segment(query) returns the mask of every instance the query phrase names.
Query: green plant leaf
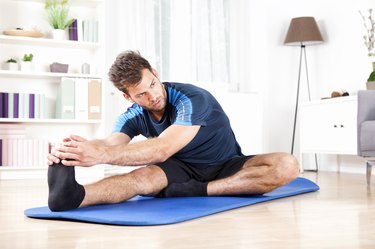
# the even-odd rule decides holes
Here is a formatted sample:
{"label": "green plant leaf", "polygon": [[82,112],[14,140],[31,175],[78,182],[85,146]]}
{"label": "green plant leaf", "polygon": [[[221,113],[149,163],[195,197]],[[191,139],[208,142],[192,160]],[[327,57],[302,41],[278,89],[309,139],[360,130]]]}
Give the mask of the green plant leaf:
{"label": "green plant leaf", "polygon": [[68,0],[46,0],[45,3],[45,11],[46,9],[49,24],[55,29],[60,29],[64,30],[70,26],[74,20],[75,19],[72,19],[68,18],[69,14],[69,11]]}

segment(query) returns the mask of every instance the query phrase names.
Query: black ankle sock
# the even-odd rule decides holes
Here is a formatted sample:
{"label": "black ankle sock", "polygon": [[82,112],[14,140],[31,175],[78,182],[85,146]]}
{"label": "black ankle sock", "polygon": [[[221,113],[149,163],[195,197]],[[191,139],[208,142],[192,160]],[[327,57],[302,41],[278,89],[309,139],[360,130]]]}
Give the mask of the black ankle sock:
{"label": "black ankle sock", "polygon": [[85,191],[83,186],[77,183],[75,179],[75,171],[74,167],[70,166],[65,166],[60,163],[49,166],[48,171],[48,181],[49,191],[48,204],[49,208],[53,211],[63,211],[78,208],[82,201],[85,195]]}
{"label": "black ankle sock", "polygon": [[193,179],[189,180],[189,181],[181,183],[172,183],[170,184],[157,195],[157,197],[181,197],[200,196],[207,196],[207,187],[208,183],[206,182],[200,182]]}

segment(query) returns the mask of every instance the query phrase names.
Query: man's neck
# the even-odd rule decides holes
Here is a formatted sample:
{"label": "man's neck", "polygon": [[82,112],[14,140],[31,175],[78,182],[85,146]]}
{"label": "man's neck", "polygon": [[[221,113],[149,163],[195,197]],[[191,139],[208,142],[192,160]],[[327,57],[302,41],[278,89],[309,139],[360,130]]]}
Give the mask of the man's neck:
{"label": "man's neck", "polygon": [[162,110],[164,111],[154,112],[149,111],[150,114],[155,121],[160,122],[160,121],[162,118],[164,114],[165,110],[166,109]]}

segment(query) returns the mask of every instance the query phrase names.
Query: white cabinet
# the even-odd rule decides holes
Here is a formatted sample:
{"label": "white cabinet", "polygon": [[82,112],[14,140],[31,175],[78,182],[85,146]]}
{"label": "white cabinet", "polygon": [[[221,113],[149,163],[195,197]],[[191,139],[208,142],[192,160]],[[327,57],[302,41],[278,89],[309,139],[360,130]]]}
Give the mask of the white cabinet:
{"label": "white cabinet", "polygon": [[[44,1],[32,0],[5,0],[0,2],[0,60],[1,64],[0,77],[0,92],[44,94],[45,98],[45,117],[41,119],[15,118],[0,118],[0,126],[11,125],[24,127],[28,139],[46,139],[52,142],[58,141],[70,134],[77,134],[87,138],[102,137],[104,129],[102,120],[68,120],[56,119],[56,99],[61,77],[84,78],[93,78],[102,80],[102,96],[101,117],[103,118],[103,112],[105,100],[105,85],[103,81],[105,73],[104,41],[105,35],[104,24],[105,2],[100,0],[90,0],[84,1],[70,0],[70,17],[85,20],[96,20],[98,24],[98,42],[59,40],[51,39],[52,28],[49,26],[44,8]],[[48,165],[44,164],[36,166],[20,165],[16,167],[12,165],[1,165],[0,170],[0,179],[9,178],[31,178],[44,176]],[[14,58],[20,61],[24,54],[34,54],[34,71],[11,71],[5,70],[4,62],[10,58]],[[18,28],[30,28],[36,26],[45,35],[41,38],[3,35],[3,31]],[[50,73],[49,65],[54,62],[69,64],[69,73]],[[90,74],[81,74],[81,68],[84,63],[90,64]],[[94,168],[91,172],[85,172],[91,176],[101,175],[104,170],[95,170],[103,167]]]}
{"label": "white cabinet", "polygon": [[300,112],[300,152],[302,156],[305,153],[348,155],[357,155],[357,96],[349,96],[347,97],[343,97],[321,100],[301,103]]}

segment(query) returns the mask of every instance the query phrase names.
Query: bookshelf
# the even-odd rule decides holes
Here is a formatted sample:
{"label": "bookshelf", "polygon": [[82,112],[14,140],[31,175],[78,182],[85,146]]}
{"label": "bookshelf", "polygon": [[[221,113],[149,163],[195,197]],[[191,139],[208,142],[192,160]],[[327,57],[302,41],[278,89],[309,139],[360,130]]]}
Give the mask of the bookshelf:
{"label": "bookshelf", "polygon": [[[0,118],[0,129],[5,126],[22,127],[25,131],[25,137],[32,139],[45,139],[52,142],[58,142],[70,134],[76,134],[89,139],[104,136],[103,111],[105,104],[105,76],[105,46],[104,42],[105,28],[105,0],[69,0],[70,18],[78,17],[87,20],[96,20],[98,24],[98,42],[62,40],[55,40],[51,38],[52,29],[47,22],[44,6],[44,0],[5,0],[0,2],[0,92],[44,94],[46,109],[44,118]],[[101,119],[86,120],[66,119],[56,118],[56,101],[61,79],[65,77],[79,79],[95,79],[101,81]],[[0,166],[0,179],[19,179],[46,178],[47,163],[39,165],[4,165]],[[15,58],[19,63],[23,55],[31,53],[34,55],[34,69],[30,71],[11,71],[5,69],[5,61],[10,58]],[[2,31],[18,28],[30,28],[35,27],[43,33],[43,37],[39,38],[5,35]],[[104,175],[104,165],[94,166],[83,174],[78,171],[77,175],[83,178],[96,178]],[[56,73],[50,72],[49,65],[54,62],[69,64],[69,73]],[[90,63],[90,74],[82,74],[81,70],[83,63]]]}

